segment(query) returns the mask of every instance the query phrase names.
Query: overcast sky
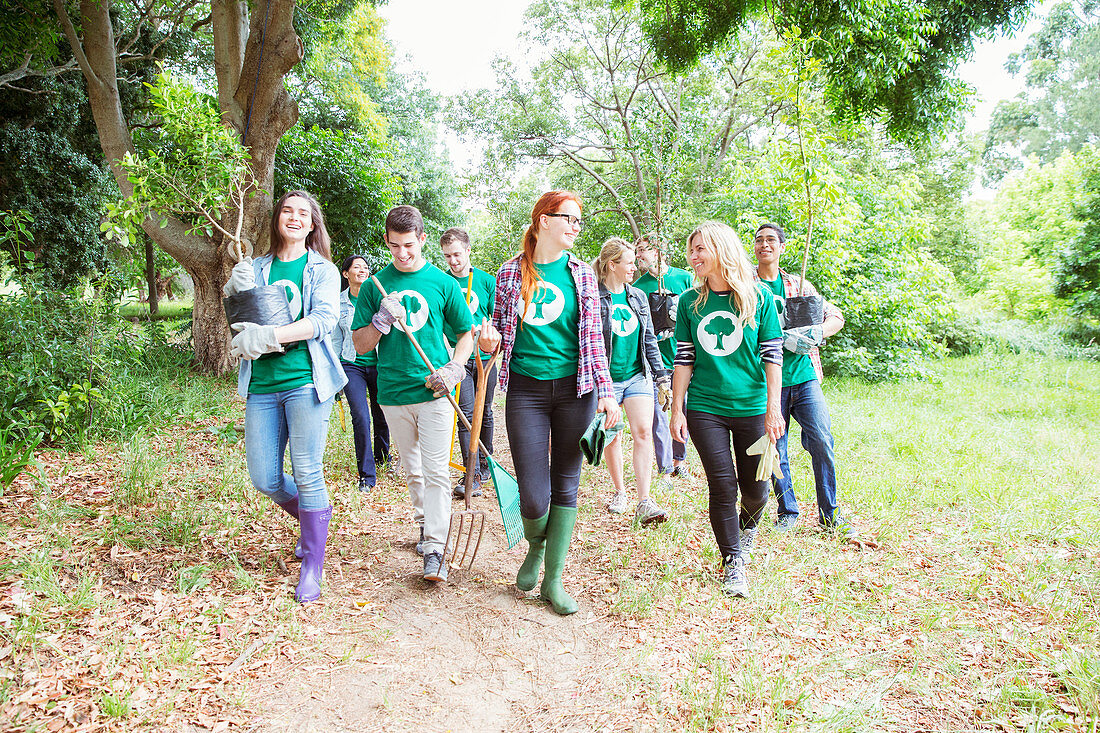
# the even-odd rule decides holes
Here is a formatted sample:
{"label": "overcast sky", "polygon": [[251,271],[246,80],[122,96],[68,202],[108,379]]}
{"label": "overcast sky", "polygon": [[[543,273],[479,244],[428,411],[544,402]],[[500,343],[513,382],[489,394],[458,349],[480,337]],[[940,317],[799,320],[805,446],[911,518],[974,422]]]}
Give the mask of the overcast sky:
{"label": "overcast sky", "polygon": [[[518,49],[517,37],[527,3],[522,0],[475,0],[460,4],[452,0],[392,0],[377,9],[388,22],[387,34],[395,48],[399,69],[423,72],[430,88],[445,95],[452,95],[464,90],[490,86],[493,80],[490,65],[496,55],[516,56]],[[1000,38],[979,44],[973,59],[961,68],[963,78],[978,89],[968,127],[972,130],[983,130],[997,101],[1015,96],[1022,89],[1022,81],[1004,71],[1003,65],[1009,54],[1021,50],[1028,35],[1038,27],[1039,18],[1034,16],[1027,27],[1013,38]],[[453,161],[462,168],[469,164],[468,154],[455,139],[448,139]],[[1037,15],[1045,15],[1055,0],[1044,0],[1036,9]]]}

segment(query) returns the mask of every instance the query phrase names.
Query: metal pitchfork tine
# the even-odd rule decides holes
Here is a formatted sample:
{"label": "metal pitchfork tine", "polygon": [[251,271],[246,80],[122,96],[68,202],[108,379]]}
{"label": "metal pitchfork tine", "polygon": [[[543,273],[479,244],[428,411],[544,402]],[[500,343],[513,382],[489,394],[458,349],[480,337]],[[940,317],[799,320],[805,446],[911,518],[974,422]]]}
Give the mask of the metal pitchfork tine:
{"label": "metal pitchfork tine", "polygon": [[[480,440],[480,429],[484,413],[484,398],[487,385],[487,377],[500,351],[492,355],[489,368],[484,368],[475,339],[474,348],[477,360],[478,376],[475,398],[474,420],[472,424],[468,421],[451,393],[446,395],[459,419],[469,431],[471,436],[471,449],[466,474],[465,499],[465,511],[453,512],[444,549],[444,562],[450,556],[449,566],[456,569],[470,570],[479,549],[485,526],[485,512],[471,510],[472,477],[477,465],[478,447],[485,449]],[[398,323],[429,370],[434,373],[435,368],[403,317]],[[384,298],[389,294],[376,276],[371,275],[372,281]],[[461,544],[462,554],[458,555]]]}

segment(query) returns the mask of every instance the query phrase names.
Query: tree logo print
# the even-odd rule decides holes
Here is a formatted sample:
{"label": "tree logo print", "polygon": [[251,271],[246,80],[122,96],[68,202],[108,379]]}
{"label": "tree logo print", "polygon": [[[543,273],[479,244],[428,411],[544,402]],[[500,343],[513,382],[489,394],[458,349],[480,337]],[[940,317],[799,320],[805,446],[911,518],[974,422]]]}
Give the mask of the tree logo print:
{"label": "tree logo print", "polygon": [[[480,302],[477,293],[471,289],[469,295],[469,301],[468,306],[471,313],[475,315],[480,305]],[[465,292],[462,294],[465,295]]]}
{"label": "tree logo print", "polygon": [[626,306],[617,303],[613,308],[610,315],[612,330],[615,335],[621,337],[629,336],[637,330],[638,326],[638,319],[631,309]]}
{"label": "tree logo print", "polygon": [[281,279],[271,284],[283,287],[288,301],[290,314],[293,322],[299,320],[302,315],[302,300],[300,292],[297,286],[294,282],[285,279]]}
{"label": "tree logo print", "polygon": [[735,315],[728,311],[715,311],[704,317],[697,328],[697,338],[700,345],[706,352],[714,356],[727,356],[733,353],[741,344],[743,337],[743,331]]}
{"label": "tree logo print", "polygon": [[392,294],[400,299],[406,311],[406,321],[411,332],[418,332],[426,323],[429,316],[429,307],[425,298],[415,290],[403,290]]}
{"label": "tree logo print", "polygon": [[524,323],[534,326],[542,326],[554,322],[564,311],[565,297],[561,290],[554,284],[544,281],[539,281],[531,295],[531,299],[524,313],[523,318]]}

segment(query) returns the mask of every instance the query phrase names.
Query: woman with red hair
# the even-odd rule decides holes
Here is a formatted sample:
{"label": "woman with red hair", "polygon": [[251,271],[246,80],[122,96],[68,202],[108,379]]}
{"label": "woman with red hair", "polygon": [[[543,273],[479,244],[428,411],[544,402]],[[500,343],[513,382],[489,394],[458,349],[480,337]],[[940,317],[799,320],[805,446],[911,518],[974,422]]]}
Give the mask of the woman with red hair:
{"label": "woman with red hair", "polygon": [[579,607],[564,589],[561,578],[577,515],[577,500],[582,458],[579,441],[597,411],[605,413],[607,428],[618,423],[620,411],[614,397],[603,340],[597,280],[591,267],[570,253],[582,226],[580,197],[569,191],[549,191],[536,202],[520,253],[504,263],[497,274],[496,302],[492,325],[485,327],[479,343],[489,353],[503,341],[503,361],[500,371],[500,388],[507,391],[505,415],[510,448],[519,485],[523,523],[529,549],[515,581],[520,590],[531,591],[538,581],[540,566],[546,565],[540,595],[560,615],[575,613]]}

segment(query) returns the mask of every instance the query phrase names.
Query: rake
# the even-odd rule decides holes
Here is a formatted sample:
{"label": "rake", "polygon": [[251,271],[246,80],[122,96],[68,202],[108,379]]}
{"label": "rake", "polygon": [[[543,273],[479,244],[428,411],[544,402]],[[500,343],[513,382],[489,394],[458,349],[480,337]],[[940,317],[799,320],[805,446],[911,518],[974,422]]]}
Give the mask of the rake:
{"label": "rake", "polygon": [[[475,432],[452,394],[447,392],[447,397],[458,418],[469,432],[472,439],[476,438],[477,444],[486,455],[505,529],[505,533],[509,550],[523,537],[522,519],[519,508],[520,501],[518,483],[514,477],[496,461],[485,446],[480,440],[479,431]],[[408,337],[420,357],[430,371],[434,372],[435,368],[404,320],[400,319],[398,324]],[[388,294],[381,282],[372,274],[371,279],[375,286],[385,298]],[[479,402],[475,397],[475,405],[484,403],[484,394]],[[466,490],[467,503],[471,492]],[[476,456],[476,451],[471,447],[471,453]],[[484,369],[485,375],[492,370]],[[479,381],[484,379],[479,372]],[[467,472],[468,481],[472,473]]]}

